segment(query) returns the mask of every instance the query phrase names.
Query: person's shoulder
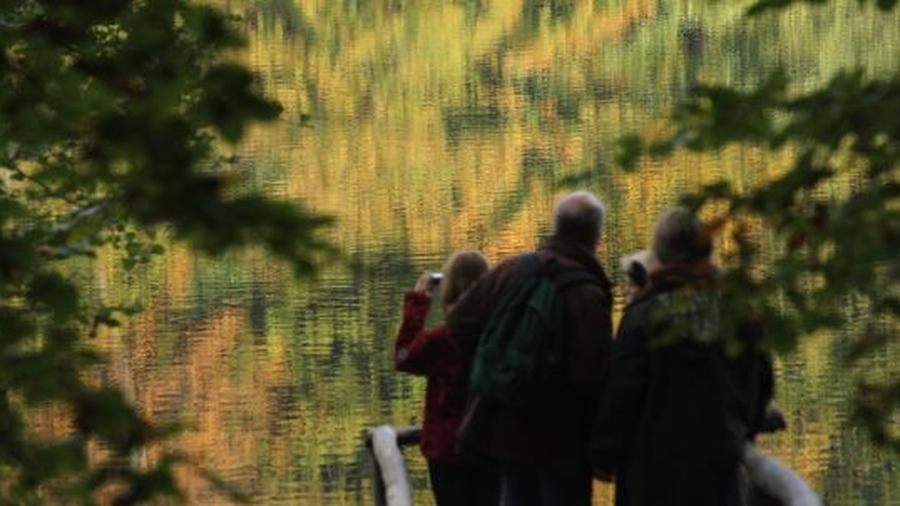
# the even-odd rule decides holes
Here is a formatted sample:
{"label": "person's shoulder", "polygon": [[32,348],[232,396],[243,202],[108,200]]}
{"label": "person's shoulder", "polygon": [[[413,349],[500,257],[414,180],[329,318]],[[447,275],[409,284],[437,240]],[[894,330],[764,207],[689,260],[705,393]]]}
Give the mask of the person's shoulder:
{"label": "person's shoulder", "polygon": [[590,269],[576,262],[567,261],[569,263],[560,263],[559,269],[555,271],[554,277],[557,282],[565,287],[566,291],[570,291],[586,297],[601,297],[607,299],[611,302],[612,293],[612,285],[602,269]]}
{"label": "person's shoulder", "polygon": [[485,275],[486,278],[491,279],[506,278],[516,274],[522,269],[523,264],[529,256],[533,254],[533,252],[525,252],[504,257]]}
{"label": "person's shoulder", "polygon": [[608,305],[612,306],[612,293],[599,279],[594,276],[586,276],[565,291],[572,293],[576,297],[590,300],[596,302],[602,302]]}
{"label": "person's shoulder", "polygon": [[645,294],[640,294],[631,302],[625,306],[623,314],[623,322],[630,320],[645,320],[647,316],[659,302],[660,293],[647,293]]}
{"label": "person's shoulder", "polygon": [[[505,257],[496,264],[460,297],[461,302],[455,305],[450,311],[450,319],[461,314],[466,314],[474,308],[488,305],[510,284],[511,280],[518,279],[523,255],[515,255],[509,257]],[[462,307],[467,309],[460,309]]]}
{"label": "person's shoulder", "polygon": [[529,250],[510,255],[502,259],[498,265],[498,267],[503,266],[506,268],[516,268],[521,266],[526,262],[534,258],[540,260],[541,257],[537,251]]}

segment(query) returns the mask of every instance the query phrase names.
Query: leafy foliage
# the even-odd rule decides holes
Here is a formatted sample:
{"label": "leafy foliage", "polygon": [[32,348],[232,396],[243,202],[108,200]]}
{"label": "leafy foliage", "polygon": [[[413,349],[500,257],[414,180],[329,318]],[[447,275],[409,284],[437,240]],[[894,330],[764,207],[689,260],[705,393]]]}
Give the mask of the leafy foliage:
{"label": "leafy foliage", "polygon": [[[800,338],[824,331],[852,341],[851,351],[845,356],[849,364],[868,352],[897,340],[900,293],[896,281],[900,275],[900,179],[900,74],[886,79],[868,79],[859,71],[843,71],[834,76],[825,86],[798,96],[791,96],[785,74],[777,73],[751,91],[701,84],[673,111],[674,135],[648,143],[637,135],[620,139],[620,163],[627,169],[633,168],[641,154],[663,157],[678,149],[713,152],[736,142],[795,152],[793,166],[760,187],[739,191],[722,180],[682,199],[685,206],[714,215],[709,233],[729,233],[737,248],[726,260],[725,291],[732,316],[755,314],[768,323],[770,345],[779,349],[792,349]],[[892,431],[892,421],[900,400],[897,394],[900,377],[881,383],[860,381],[856,413],[877,442],[900,449],[900,435]],[[773,231],[775,246],[763,244],[759,228]],[[759,12],[777,4],[763,1],[750,11]],[[881,2],[878,6],[888,9],[894,2]],[[863,307],[863,311],[850,312],[850,307]]]}
{"label": "leafy foliage", "polygon": [[[259,95],[253,75],[243,66],[219,60],[221,53],[242,45],[227,17],[214,8],[178,0],[110,0],[90,1],[0,0],[0,193],[0,457],[0,485],[4,503],[61,502],[93,503],[99,490],[111,495],[113,504],[132,504],[163,495],[179,498],[171,467],[184,459],[170,455],[146,470],[130,466],[128,456],[171,433],[170,429],[152,426],[131,407],[121,392],[89,385],[83,371],[101,360],[82,340],[100,327],[118,325],[117,316],[134,310],[128,307],[93,307],[85,301],[66,267],[77,257],[91,257],[106,244],[124,251],[126,268],[145,262],[163,250],[154,240],[160,226],[209,254],[239,245],[262,245],[292,264],[298,274],[310,274],[333,250],[319,233],[330,221],[296,206],[257,195],[237,194],[229,189],[228,160],[215,154],[217,143],[238,141],[250,123],[277,118],[281,106]],[[50,403],[72,414],[72,429],[67,439],[47,442],[28,430],[27,409]],[[90,463],[87,446],[99,442],[111,458]]]}

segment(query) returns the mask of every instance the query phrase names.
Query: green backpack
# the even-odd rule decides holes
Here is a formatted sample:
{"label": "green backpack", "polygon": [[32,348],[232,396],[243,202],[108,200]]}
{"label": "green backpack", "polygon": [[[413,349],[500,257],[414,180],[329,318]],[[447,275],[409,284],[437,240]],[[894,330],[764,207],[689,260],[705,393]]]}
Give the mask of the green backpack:
{"label": "green backpack", "polygon": [[574,285],[584,283],[600,283],[597,277],[582,269],[560,269],[544,268],[536,252],[523,256],[523,279],[501,302],[491,315],[480,337],[473,360],[470,376],[470,387],[474,394],[513,406],[526,406],[551,397],[565,385],[565,369],[564,365],[567,315],[562,291]]}

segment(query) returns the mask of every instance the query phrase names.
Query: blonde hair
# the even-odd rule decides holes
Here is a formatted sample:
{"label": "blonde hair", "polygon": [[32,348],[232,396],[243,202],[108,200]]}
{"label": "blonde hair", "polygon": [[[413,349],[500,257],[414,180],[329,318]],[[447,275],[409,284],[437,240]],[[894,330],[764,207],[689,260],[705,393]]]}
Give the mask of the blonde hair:
{"label": "blonde hair", "polygon": [[480,252],[467,250],[453,253],[443,266],[442,270],[444,278],[441,284],[441,292],[443,304],[448,306],[453,304],[467,290],[488,270],[488,262]]}

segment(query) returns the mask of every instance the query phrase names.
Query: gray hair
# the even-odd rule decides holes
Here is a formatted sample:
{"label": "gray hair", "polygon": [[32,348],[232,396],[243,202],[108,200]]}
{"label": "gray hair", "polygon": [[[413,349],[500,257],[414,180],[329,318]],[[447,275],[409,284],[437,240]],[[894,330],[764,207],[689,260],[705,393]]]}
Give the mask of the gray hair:
{"label": "gray hair", "polygon": [[654,256],[662,264],[697,261],[709,258],[712,252],[712,243],[710,235],[705,231],[702,223],[695,215],[685,208],[677,207],[667,211],[660,216],[655,229],[652,248]]}
{"label": "gray hair", "polygon": [[580,244],[593,245],[601,235],[606,214],[606,206],[593,194],[586,191],[577,191],[566,196],[557,203],[554,213],[554,236],[564,240],[569,240]]}

